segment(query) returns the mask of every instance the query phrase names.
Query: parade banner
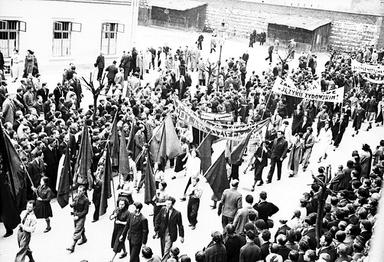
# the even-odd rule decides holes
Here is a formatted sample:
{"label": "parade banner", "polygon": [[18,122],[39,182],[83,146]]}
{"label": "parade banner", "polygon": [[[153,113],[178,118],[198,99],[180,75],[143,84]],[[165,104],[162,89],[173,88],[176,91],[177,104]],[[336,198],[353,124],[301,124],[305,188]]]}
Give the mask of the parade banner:
{"label": "parade banner", "polygon": [[362,76],[364,80],[365,80],[371,83],[376,84],[384,84],[384,80],[371,79],[371,78],[364,76]]}
{"label": "parade banner", "polygon": [[355,60],[352,60],[351,67],[352,67],[352,71],[355,71],[361,73],[366,73],[375,74],[384,75],[384,66],[376,65],[372,65],[364,63],[361,63]]}
{"label": "parade banner", "polygon": [[175,100],[177,111],[178,109],[178,116],[179,120],[207,133],[210,133],[215,136],[231,140],[240,140],[244,138],[249,132],[254,131],[254,132],[258,131],[269,123],[271,119],[267,119],[254,124],[235,126],[237,125],[228,126],[216,125],[202,119],[197,113],[193,111],[181,102]]}
{"label": "parade banner", "polygon": [[234,120],[234,117],[232,112],[230,113],[216,113],[204,112],[200,112],[200,118],[204,120],[215,121],[219,121],[230,122]]}
{"label": "parade banner", "polygon": [[280,78],[277,78],[273,86],[272,91],[276,93],[290,96],[297,97],[305,99],[325,102],[342,103],[344,96],[344,87],[332,90],[326,92],[322,92],[302,90],[299,89],[294,86],[290,85],[284,80]]}

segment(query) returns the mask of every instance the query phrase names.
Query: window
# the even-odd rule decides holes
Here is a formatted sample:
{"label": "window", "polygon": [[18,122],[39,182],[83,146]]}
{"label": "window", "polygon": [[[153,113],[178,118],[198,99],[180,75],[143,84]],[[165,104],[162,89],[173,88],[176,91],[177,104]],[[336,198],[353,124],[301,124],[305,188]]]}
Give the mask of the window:
{"label": "window", "polygon": [[117,40],[117,33],[123,33],[124,31],[124,26],[123,24],[113,23],[103,23],[102,25],[101,46],[101,52],[104,54],[108,55],[112,55],[116,54]]}
{"label": "window", "polygon": [[3,54],[3,56],[7,58],[12,56],[13,52],[13,49],[19,49],[19,32],[25,32],[26,30],[26,23],[21,21],[13,20],[0,20],[0,50]]}
{"label": "window", "polygon": [[79,23],[68,22],[62,21],[56,21],[55,23],[54,21],[53,34],[53,53],[52,51],[53,56],[60,57],[70,56],[71,54],[71,36],[72,32],[81,32],[81,24]]}

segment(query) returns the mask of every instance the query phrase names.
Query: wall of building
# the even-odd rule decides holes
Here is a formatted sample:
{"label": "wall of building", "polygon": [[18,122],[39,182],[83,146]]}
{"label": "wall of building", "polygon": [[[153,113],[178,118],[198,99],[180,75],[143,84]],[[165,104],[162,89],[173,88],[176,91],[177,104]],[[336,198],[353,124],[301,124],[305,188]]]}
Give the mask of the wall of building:
{"label": "wall of building", "polygon": [[214,28],[218,28],[223,21],[227,24],[229,37],[247,37],[252,30],[256,29],[258,32],[263,31],[267,31],[268,18],[272,16],[291,15],[301,16],[308,18],[328,19],[332,20],[332,24],[330,36],[330,44],[333,48],[347,50],[358,48],[363,44],[375,44],[382,45],[384,40],[383,29],[383,22],[379,12],[376,14],[360,14],[356,12],[350,13],[294,6],[277,5],[255,1],[206,0],[205,0],[200,0],[208,3],[207,12],[207,23]]}
{"label": "wall of building", "polygon": [[[26,50],[30,49],[34,51],[39,63],[39,66],[43,68],[54,67],[60,67],[62,68],[72,62],[79,66],[93,64],[101,49],[101,37],[102,23],[115,23],[124,24],[125,30],[123,33],[117,33],[116,55],[105,56],[108,64],[114,59],[120,58],[123,50],[129,50],[130,24],[130,20],[128,16],[131,12],[130,7],[127,3],[121,4],[115,1],[116,4],[88,3],[67,1],[11,0],[0,0],[0,20],[18,20],[26,22],[26,32],[20,32],[19,47],[21,56],[26,55]],[[52,53],[53,37],[53,25],[55,21],[68,21],[77,23],[81,23],[81,32],[71,32],[71,55],[67,57],[54,57]]]}

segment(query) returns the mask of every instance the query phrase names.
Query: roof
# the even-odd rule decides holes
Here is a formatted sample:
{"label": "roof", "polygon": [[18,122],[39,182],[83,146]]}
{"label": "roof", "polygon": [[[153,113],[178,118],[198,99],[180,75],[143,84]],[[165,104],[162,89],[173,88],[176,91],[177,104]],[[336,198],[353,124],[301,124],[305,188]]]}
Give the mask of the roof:
{"label": "roof", "polygon": [[313,31],[318,28],[324,25],[328,24],[332,22],[332,20],[328,19],[319,19],[297,16],[275,16],[277,17],[272,17],[266,21],[270,24],[286,25],[286,26],[305,29],[311,31]]}
{"label": "roof", "polygon": [[206,5],[206,3],[197,1],[189,0],[148,0],[148,4],[149,6],[153,6],[163,8],[174,10],[184,11],[202,6]]}

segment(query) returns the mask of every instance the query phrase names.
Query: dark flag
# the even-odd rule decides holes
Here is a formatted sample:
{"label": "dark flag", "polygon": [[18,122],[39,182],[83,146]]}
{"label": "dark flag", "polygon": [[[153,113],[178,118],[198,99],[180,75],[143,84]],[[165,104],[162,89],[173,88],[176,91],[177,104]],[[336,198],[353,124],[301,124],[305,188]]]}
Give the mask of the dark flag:
{"label": "dark flag", "polygon": [[165,159],[172,159],[178,155],[182,153],[181,143],[177,136],[171,117],[167,116],[164,121],[164,123],[160,126],[160,130],[157,131],[151,143],[150,151],[154,162],[160,162]]}
{"label": "dark flag", "polygon": [[111,153],[110,151],[111,156],[112,166],[114,166],[114,167],[119,165],[119,137],[117,125],[117,113],[114,118],[114,119],[111,131],[110,139]]}
{"label": "dark flag", "polygon": [[251,135],[253,131],[250,131],[246,137],[233,149],[230,155],[230,163],[233,164],[240,164],[242,160],[244,154],[247,148]]}
{"label": "dark flag", "polygon": [[140,128],[136,125],[136,121],[134,120],[132,120],[131,127],[129,135],[128,143],[127,147],[129,151],[130,150],[133,151],[134,145],[134,137],[136,133],[139,129]]}
{"label": "dark flag", "polygon": [[123,175],[125,177],[127,177],[130,171],[130,169],[128,157],[128,152],[127,147],[125,133],[123,129],[121,132],[120,140],[119,157],[119,173]]}
{"label": "dark flag", "polygon": [[229,181],[227,175],[226,163],[225,158],[225,152],[223,152],[220,156],[215,162],[207,171],[204,175],[213,191],[214,195],[216,199],[220,200],[223,192],[225,189],[229,188]]}
{"label": "dark flag", "polygon": [[144,200],[145,204],[150,204],[152,201],[156,193],[156,187],[155,183],[154,172],[152,167],[150,158],[148,152],[147,156],[145,170],[145,191]]}
{"label": "dark flag", "polygon": [[89,133],[87,124],[86,126],[85,124],[81,136],[81,141],[79,150],[76,162],[74,175],[73,182],[76,186],[81,184],[82,185],[87,185],[90,190],[93,186],[93,178],[91,172],[93,153]]}
{"label": "dark flag", "polygon": [[71,157],[70,152],[70,148],[71,147],[67,146],[65,153],[60,161],[62,165],[59,168],[58,172],[57,185],[56,190],[57,188],[57,200],[61,208],[64,208],[69,203],[69,199],[72,181],[70,173],[70,169],[71,165],[70,161]]}
{"label": "dark flag", "polygon": [[4,131],[2,126],[0,123],[0,200],[0,218],[5,225],[13,229],[20,223],[20,219],[19,215],[21,211],[25,206],[26,202],[26,172],[16,150],[15,149],[8,135]]}
{"label": "dark flag", "polygon": [[202,136],[203,132],[196,128],[192,126],[192,135],[193,139],[192,144],[195,145],[200,145],[200,143],[202,143],[203,138]]}
{"label": "dark flag", "polygon": [[203,174],[207,171],[210,166],[211,166],[212,162],[211,157],[212,159],[212,144],[214,137],[213,135],[209,134],[208,134],[201,143],[198,147],[197,149],[199,153],[201,162],[201,169]]}
{"label": "dark flag", "polygon": [[112,169],[110,149],[110,145],[108,144],[106,148],[106,152],[104,166],[102,175],[101,179],[102,181],[101,190],[100,203],[99,216],[101,216],[105,214],[107,210],[108,204],[108,199],[112,196],[111,194],[112,190],[111,192]]}

